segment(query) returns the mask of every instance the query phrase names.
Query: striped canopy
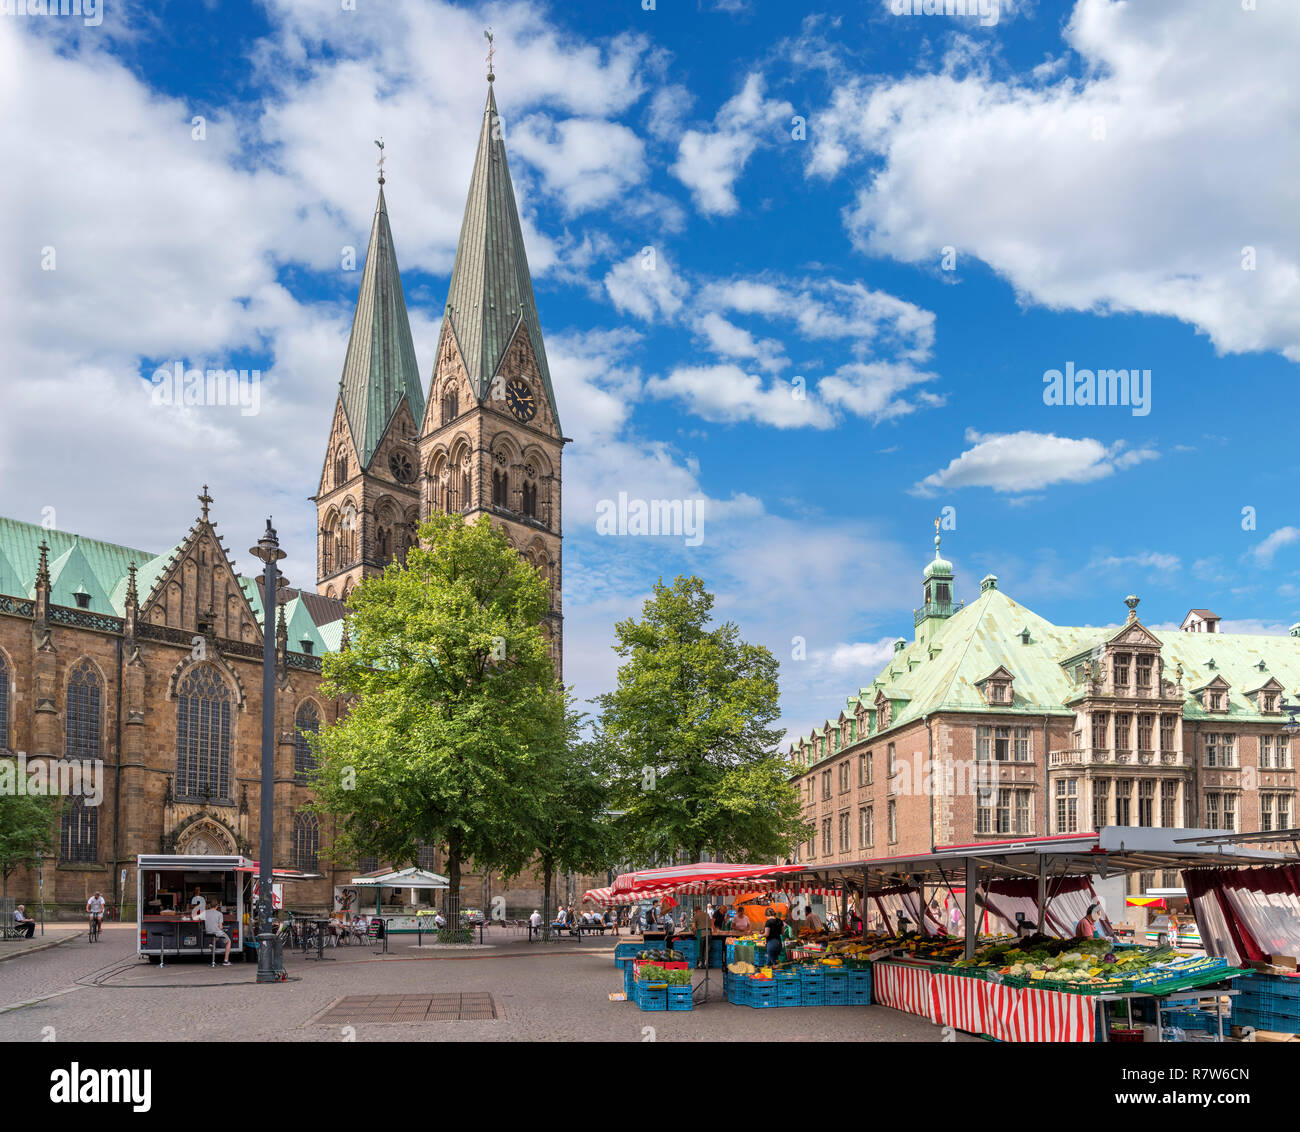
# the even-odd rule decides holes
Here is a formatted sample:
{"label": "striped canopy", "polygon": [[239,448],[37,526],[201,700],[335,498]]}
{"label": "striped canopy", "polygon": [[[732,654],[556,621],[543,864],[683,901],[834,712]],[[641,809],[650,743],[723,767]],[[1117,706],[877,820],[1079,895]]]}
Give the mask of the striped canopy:
{"label": "striped canopy", "polygon": [[[726,896],[757,892],[777,891],[810,895],[833,896],[840,894],[838,888],[798,883],[771,876],[763,878],[750,875],[739,879],[713,878],[682,878],[645,884],[641,886],[620,891],[617,885],[589,890],[583,894],[583,901],[606,906],[622,906],[650,900],[659,900],[668,895],[703,895]],[[764,866],[753,867],[739,866],[739,868],[759,868],[771,873],[779,870]],[[785,867],[780,870],[786,873],[803,871]]]}

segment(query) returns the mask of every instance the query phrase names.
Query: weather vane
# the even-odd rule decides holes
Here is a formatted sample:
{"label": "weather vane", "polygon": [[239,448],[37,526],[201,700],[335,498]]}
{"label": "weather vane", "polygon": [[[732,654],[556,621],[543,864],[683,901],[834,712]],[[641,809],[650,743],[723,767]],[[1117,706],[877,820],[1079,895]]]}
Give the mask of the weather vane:
{"label": "weather vane", "polygon": [[486,60],[488,67],[488,73],[487,77],[489,82],[493,82],[495,77],[493,64],[494,54],[494,36],[490,28],[484,31],[484,35],[489,44],[489,48]]}
{"label": "weather vane", "polygon": [[385,147],[382,139],[376,139],[374,143],[379,148],[379,157],[377,165],[379,172],[378,182],[381,186],[385,183],[384,172],[384,164],[385,156],[384,151]]}

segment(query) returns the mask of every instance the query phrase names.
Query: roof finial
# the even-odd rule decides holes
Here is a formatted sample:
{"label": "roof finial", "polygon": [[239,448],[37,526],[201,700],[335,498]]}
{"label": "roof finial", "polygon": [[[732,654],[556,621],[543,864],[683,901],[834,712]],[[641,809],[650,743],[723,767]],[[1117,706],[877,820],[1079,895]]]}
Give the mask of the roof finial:
{"label": "roof finial", "polygon": [[941,522],[941,518],[935,518],[934,523],[936,532],[934,541],[935,551],[935,559],[938,560],[940,556],[940,545],[941,539],[939,534]]}
{"label": "roof finial", "polygon": [[490,27],[484,31],[484,35],[489,44],[489,50],[486,59],[488,66],[487,78],[490,83],[494,82],[495,77],[493,60],[494,58],[494,36]]}
{"label": "roof finial", "polygon": [[213,500],[208,493],[208,485],[203,484],[202,494],[197,497],[202,507],[201,517],[204,522],[209,521],[209,505]]}
{"label": "roof finial", "polygon": [[49,589],[51,584],[48,558],[49,546],[43,538],[39,546],[40,555],[36,580],[36,587]]}
{"label": "roof finial", "polygon": [[137,567],[135,562],[131,561],[129,565],[128,574],[128,587],[126,593],[126,606],[131,607],[138,605],[138,596],[136,579],[137,571]]}
{"label": "roof finial", "polygon": [[376,139],[374,143],[380,151],[377,166],[379,173],[378,178],[378,182],[381,186],[385,184],[384,169],[384,164],[385,156],[384,152],[385,146],[382,139]]}

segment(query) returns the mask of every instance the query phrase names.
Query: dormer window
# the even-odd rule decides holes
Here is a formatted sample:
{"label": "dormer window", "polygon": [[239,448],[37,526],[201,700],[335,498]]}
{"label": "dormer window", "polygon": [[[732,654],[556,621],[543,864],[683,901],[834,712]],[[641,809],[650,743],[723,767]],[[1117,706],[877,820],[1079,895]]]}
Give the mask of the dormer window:
{"label": "dormer window", "polygon": [[84,592],[78,592],[74,594],[77,607],[81,609],[89,609],[91,601],[91,594]]}
{"label": "dormer window", "polygon": [[990,682],[987,686],[988,701],[991,703],[1005,703],[1007,699],[1006,692],[1006,684],[999,682]]}
{"label": "dormer window", "polygon": [[1223,694],[1219,692],[1210,692],[1208,698],[1208,703],[1207,710],[1212,711],[1223,711]]}
{"label": "dormer window", "polygon": [[302,639],[300,642],[301,648],[301,652],[307,655],[313,655],[313,642],[309,639]]}
{"label": "dormer window", "polygon": [[983,696],[986,703],[992,706],[1009,706],[1014,701],[1013,676],[1005,667],[999,666],[996,670],[977,682],[976,686]]}
{"label": "dormer window", "polygon": [[1260,711],[1267,713],[1272,713],[1277,711],[1277,697],[1276,693],[1267,692],[1261,693],[1260,702]]}

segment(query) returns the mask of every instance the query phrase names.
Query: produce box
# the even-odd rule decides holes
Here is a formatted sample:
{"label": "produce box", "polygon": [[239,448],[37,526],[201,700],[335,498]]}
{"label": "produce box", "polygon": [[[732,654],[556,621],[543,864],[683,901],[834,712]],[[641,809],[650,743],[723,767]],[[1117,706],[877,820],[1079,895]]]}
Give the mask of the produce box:
{"label": "produce box", "polygon": [[667,970],[688,970],[688,964],[684,961],[670,961],[648,960],[634,960],[632,963],[632,968],[635,974],[639,976],[641,969],[647,966],[657,966]]}
{"label": "produce box", "polygon": [[654,988],[639,984],[636,994],[636,1001],[641,1010],[650,1012],[667,1010],[667,987]]}
{"label": "produce box", "polygon": [[693,999],[692,986],[668,986],[667,991],[667,1010],[672,1011],[687,1011],[693,1009]]}

